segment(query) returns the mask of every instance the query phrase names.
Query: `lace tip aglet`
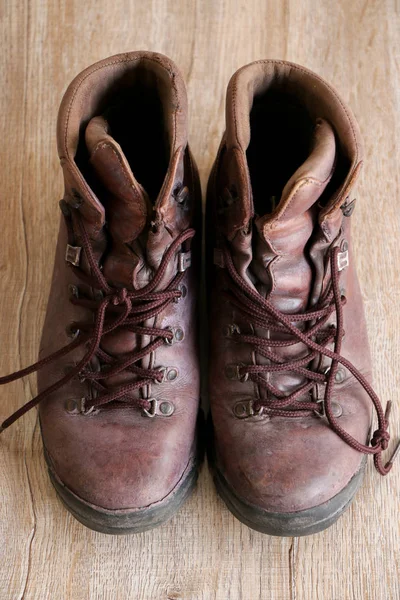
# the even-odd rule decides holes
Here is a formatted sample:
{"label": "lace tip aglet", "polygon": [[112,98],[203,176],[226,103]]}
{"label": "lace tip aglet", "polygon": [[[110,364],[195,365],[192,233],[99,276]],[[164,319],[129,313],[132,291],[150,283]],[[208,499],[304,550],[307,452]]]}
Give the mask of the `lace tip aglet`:
{"label": "lace tip aglet", "polygon": [[388,421],[391,412],[392,406],[392,401],[388,401],[386,405],[385,416],[385,420]]}
{"label": "lace tip aglet", "polygon": [[5,431],[6,428],[4,426],[0,425],[0,434],[4,431]]}
{"label": "lace tip aglet", "polygon": [[396,459],[400,453],[400,439],[399,439],[391,456],[388,462],[386,463],[385,468],[391,468],[391,467]]}

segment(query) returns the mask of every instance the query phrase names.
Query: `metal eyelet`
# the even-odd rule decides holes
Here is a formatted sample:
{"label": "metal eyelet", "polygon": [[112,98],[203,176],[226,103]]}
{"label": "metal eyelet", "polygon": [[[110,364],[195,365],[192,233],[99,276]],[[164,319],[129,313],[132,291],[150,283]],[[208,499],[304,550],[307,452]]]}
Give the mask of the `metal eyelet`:
{"label": "metal eyelet", "polygon": [[170,367],[167,372],[166,376],[166,380],[169,381],[175,381],[178,377],[178,369],[175,367]]}
{"label": "metal eyelet", "polygon": [[159,414],[163,416],[171,416],[175,410],[173,404],[168,401],[163,401],[159,402],[158,408],[159,410]]}
{"label": "metal eyelet", "polygon": [[245,373],[244,375],[240,375],[240,368],[246,366],[242,363],[237,363],[239,364],[230,364],[226,365],[224,370],[225,372],[226,377],[231,380],[237,380],[243,383],[247,382],[249,378],[249,374]]}
{"label": "metal eyelet", "polygon": [[169,345],[173,345],[174,343],[178,343],[184,340],[184,332],[182,328],[180,327],[167,327],[166,329],[172,332],[173,336],[171,339],[167,338],[164,338],[166,344]]}
{"label": "metal eyelet", "polygon": [[191,252],[190,250],[186,252],[180,252],[178,255],[178,271],[181,273],[185,272],[191,265]]}
{"label": "metal eyelet", "polygon": [[344,369],[339,368],[336,372],[334,377],[335,383],[339,384],[343,382],[344,381],[346,377],[346,373]]}
{"label": "metal eyelet", "polygon": [[239,334],[241,333],[239,326],[237,324],[233,323],[234,324],[229,324],[224,327],[223,332],[225,337],[232,337],[232,336],[234,333]]}
{"label": "metal eyelet", "polygon": [[184,299],[187,295],[187,287],[183,284],[182,284],[178,287],[178,291],[179,291],[181,295],[178,297],[174,299],[174,303],[178,303],[180,300]]}
{"label": "metal eyelet", "polygon": [[183,208],[189,195],[189,190],[188,186],[182,186],[177,188],[174,192],[174,197],[177,203]]}
{"label": "metal eyelet", "polygon": [[[330,372],[331,368],[331,365],[330,365],[326,367],[325,367],[322,372],[322,374],[326,375]],[[324,385],[326,385],[326,381],[325,380]]]}
{"label": "metal eyelet", "polygon": [[340,207],[345,217],[350,217],[353,212],[355,207],[356,199],[351,200],[349,203],[348,198],[346,198],[345,203]]}
{"label": "metal eyelet", "polygon": [[80,330],[76,327],[74,323],[70,323],[66,328],[66,333],[70,338],[75,339],[80,334]]}
{"label": "metal eyelet", "polygon": [[340,245],[340,250],[337,254],[337,268],[339,272],[349,267],[349,246],[347,240],[343,239]]}
{"label": "metal eyelet", "polygon": [[[335,418],[339,418],[343,414],[343,410],[341,405],[337,402],[331,402],[331,407],[332,413]],[[326,415],[325,405],[325,401],[322,397],[322,399],[318,399],[317,402],[318,403],[322,405],[322,412],[316,409],[314,412],[319,418],[327,418]]]}
{"label": "metal eyelet", "polygon": [[244,419],[252,417],[260,417],[263,413],[264,409],[263,405],[256,410],[254,408],[255,401],[252,399],[247,400],[241,400],[235,403],[233,410],[234,415],[239,419]]}
{"label": "metal eyelet", "polygon": [[80,412],[78,404],[78,401],[73,399],[68,399],[65,403],[65,405],[64,406],[66,411],[71,414],[77,414]]}
{"label": "metal eyelet", "polygon": [[68,399],[65,403],[65,408],[68,413],[73,414],[78,414],[86,416],[92,414],[96,414],[100,411],[94,406],[89,407],[91,408],[86,409],[86,398],[82,398],[78,399]]}
{"label": "metal eyelet", "polygon": [[166,400],[162,399],[161,400],[154,398],[147,400],[150,404],[150,409],[143,408],[143,415],[150,418],[154,418],[156,416],[160,416],[169,417],[174,413],[175,409],[174,405],[170,402]]}
{"label": "metal eyelet", "polygon": [[178,369],[175,367],[161,367],[158,369],[163,375],[163,376],[161,380],[155,379],[154,382],[155,384],[159,384],[176,380],[178,376]]}
{"label": "metal eyelet", "polygon": [[74,266],[79,266],[82,251],[82,247],[77,246],[73,246],[69,244],[67,244],[65,254],[65,259],[66,261]]}

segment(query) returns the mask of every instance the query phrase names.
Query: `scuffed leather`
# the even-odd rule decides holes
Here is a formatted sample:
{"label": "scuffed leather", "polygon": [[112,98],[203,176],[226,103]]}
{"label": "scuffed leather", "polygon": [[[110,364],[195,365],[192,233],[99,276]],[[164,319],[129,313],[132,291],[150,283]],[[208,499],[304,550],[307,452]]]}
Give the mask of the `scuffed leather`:
{"label": "scuffed leather", "polygon": [[[348,300],[343,313],[345,334],[341,354],[347,358],[371,381],[371,366],[362,299],[355,268],[351,245],[350,218],[344,218],[340,207],[352,192],[362,161],[362,142],[355,119],[330,85],[306,69],[284,61],[259,61],[243,68],[234,75],[228,87],[226,131],[208,185],[207,212],[207,244],[218,250],[227,242],[236,268],[244,278],[283,312],[299,312],[317,303],[329,280],[328,252],[332,245],[340,247],[344,239],[349,245],[350,267],[341,272],[340,283]],[[209,392],[213,427],[213,444],[218,468],[237,495],[249,503],[272,512],[290,513],[312,508],[329,500],[344,488],[361,466],[363,456],[351,448],[330,429],[326,420],[313,415],[296,418],[268,417],[237,419],[232,410],[239,399],[264,397],[265,391],[250,381],[229,380],[225,374],[225,367],[230,364],[262,362],[262,357],[255,356],[249,345],[236,343],[225,335],[226,327],[235,322],[243,333],[256,333],[265,337],[267,332],[259,330],[229,303],[223,293],[227,279],[225,269],[213,263],[212,252],[209,248],[207,269],[210,318]],[[255,217],[245,151],[250,139],[249,116],[253,95],[267,89],[272,81],[279,81],[304,101],[316,121],[323,119],[333,127],[341,152],[346,154],[348,168],[339,187],[323,207],[319,206],[318,185],[314,190],[310,181],[298,174],[289,181],[274,214]],[[371,417],[370,401],[364,390],[346,373],[345,381],[335,385],[332,401],[340,403],[343,410],[339,425],[364,444],[368,439]],[[302,378],[293,372],[276,376],[275,385],[289,394],[301,384]],[[232,185],[236,187],[238,199],[224,211],[218,210],[224,189]],[[289,211],[295,211],[281,219],[289,196],[302,183],[309,187],[307,196],[293,198]],[[319,178],[322,182],[330,178],[330,168],[322,165],[317,155],[311,171],[320,170]],[[280,351],[282,356],[301,357],[305,350],[300,343]],[[323,152],[332,156],[332,137],[329,133]]]}
{"label": "scuffed leather", "polygon": [[[186,296],[171,304],[147,325],[156,326],[178,325],[186,332],[183,341],[172,346],[163,346],[147,358],[147,365],[177,367],[178,379],[148,387],[144,392],[148,398],[167,399],[175,405],[175,411],[171,417],[146,418],[136,407],[110,409],[106,407],[90,415],[70,414],[66,409],[66,400],[86,397],[90,391],[86,382],[75,379],[40,404],[40,422],[45,448],[58,479],[79,497],[90,504],[111,510],[146,507],[165,498],[179,482],[188,464],[196,459],[196,422],[199,406],[199,364],[197,318],[200,236],[199,231],[192,246],[192,266],[187,270],[183,281],[187,291]],[[137,64],[154,68],[170,90],[171,99],[169,121],[175,128],[175,146],[172,151],[170,167],[152,215],[147,215],[138,195],[141,189],[132,190],[118,174],[107,181],[113,196],[119,198],[125,217],[133,223],[132,229],[116,225],[112,232],[113,246],[107,249],[107,263],[102,271],[113,284],[139,287],[146,284],[171,241],[186,228],[198,226],[201,199],[198,172],[187,145],[187,103],[184,85],[176,66],[164,56],[148,52],[138,52],[115,56],[95,64],[76,77],[67,90],[61,105],[58,123],[58,147],[65,180],[65,199],[72,205],[80,199],[79,210],[91,239],[96,256],[99,260],[106,248],[104,230],[105,210],[73,160],[82,125],[98,114],[104,94],[120,78],[125,83],[135,72]],[[62,216],[55,259],[53,276],[40,350],[40,357],[47,356],[71,341],[66,332],[67,325],[75,321],[90,321],[92,312],[69,303],[68,284],[82,285],[64,259],[67,240],[66,228]],[[38,377],[39,392],[61,377],[69,366],[78,362],[86,352],[83,346],[41,371]],[[131,352],[139,342],[135,334],[128,331],[112,332],[104,341],[104,350],[115,354]],[[184,215],[171,196],[177,185],[186,185],[189,189],[188,205]],[[131,250],[122,252],[125,241],[132,240],[146,229],[146,247],[133,245]],[[164,279],[168,280],[176,272],[177,262],[173,261]],[[125,372],[115,376],[113,383],[117,384],[130,377]],[[156,221],[157,227],[150,233],[150,217]],[[98,154],[97,171],[105,167]],[[75,226],[76,244],[80,236]],[[142,338],[139,343],[144,345],[149,341]],[[140,202],[132,208],[130,202]]]}

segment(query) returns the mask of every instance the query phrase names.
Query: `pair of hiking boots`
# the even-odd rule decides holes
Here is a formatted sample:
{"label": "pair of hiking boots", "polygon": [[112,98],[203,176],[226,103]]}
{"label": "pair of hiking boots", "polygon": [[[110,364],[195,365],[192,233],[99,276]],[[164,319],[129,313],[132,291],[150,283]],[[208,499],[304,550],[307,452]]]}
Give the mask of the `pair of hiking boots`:
{"label": "pair of hiking boots", "polygon": [[[303,535],[320,531],[334,522],[349,504],[361,482],[367,454],[373,454],[377,470],[384,476],[393,465],[381,457],[389,442],[388,417],[371,386],[371,366],[361,296],[352,254],[349,218],[356,204],[352,194],[363,160],[360,133],[354,118],[332,87],[307,69],[283,61],[261,60],[240,69],[230,80],[226,101],[226,128],[208,185],[205,241],[209,347],[209,396],[208,453],[218,491],[236,517],[254,529],[274,535]],[[3,430],[37,404],[49,476],[65,506],[86,526],[107,533],[140,532],[167,520],[187,498],[196,481],[205,426],[201,417],[198,319],[201,258],[201,195],[198,173],[188,145],[187,100],[183,80],[175,65],[163,55],[138,51],[106,59],[86,69],[69,85],[59,112],[57,136],[65,189],[54,271],[38,363],[0,380],[3,384],[38,370],[38,395],[2,423]],[[369,442],[372,406],[377,414],[378,426]]]}

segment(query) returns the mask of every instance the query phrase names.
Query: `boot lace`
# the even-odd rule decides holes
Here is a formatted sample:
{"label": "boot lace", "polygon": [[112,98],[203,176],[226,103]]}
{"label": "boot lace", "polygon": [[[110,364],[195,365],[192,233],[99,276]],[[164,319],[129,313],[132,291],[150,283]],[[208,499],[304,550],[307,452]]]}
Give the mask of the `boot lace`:
{"label": "boot lace", "polygon": [[[230,302],[256,326],[274,332],[284,333],[287,339],[282,340],[266,338],[257,335],[241,333],[238,327],[232,326],[230,334],[233,340],[251,345],[256,352],[269,360],[269,364],[263,365],[237,365],[237,377],[243,381],[250,379],[268,390],[268,399],[258,399],[254,404],[254,411],[262,410],[271,416],[296,417],[312,412],[325,416],[331,429],[348,445],[361,453],[373,455],[375,467],[381,475],[385,475],[391,470],[393,462],[400,450],[400,440],[388,462],[384,464],[381,452],[387,449],[390,438],[388,430],[391,405],[389,400],[385,413],[379,399],[370,384],[355,366],[340,354],[344,332],[343,325],[343,308],[346,303],[346,297],[340,293],[338,261],[339,248],[335,247],[330,251],[331,284],[327,293],[314,308],[299,314],[283,313],[274,307],[270,301],[263,297],[243,279],[236,269],[228,248],[223,249],[224,263],[229,273],[227,295]],[[334,414],[332,403],[332,395],[336,373],[339,365],[345,367],[364,389],[373,403],[377,415],[378,427],[372,437],[370,445],[362,444],[342,428]],[[288,395],[271,384],[263,375],[270,373],[284,373],[288,371],[295,372],[304,377],[306,382],[297,389]],[[292,346],[301,342],[306,346],[308,353],[297,360],[285,360],[274,351],[275,348]],[[314,400],[304,401],[303,397],[308,397],[317,383],[326,386],[322,403],[317,404]],[[322,356],[331,359],[331,367],[322,373],[311,369],[311,363]],[[334,311],[336,315],[336,324],[323,328]],[[334,350],[325,347],[333,341]],[[299,329],[299,324],[303,324],[303,330]]]}
{"label": "boot lace", "polygon": [[[135,290],[113,287],[107,282],[95,257],[90,239],[82,220],[78,215],[77,220],[82,240],[82,246],[91,270],[90,276],[75,266],[71,266],[78,278],[92,288],[101,292],[97,300],[87,297],[73,297],[69,300],[74,304],[93,310],[94,322],[90,324],[84,323],[74,323],[77,333],[75,339],[64,347],[28,367],[1,378],[0,386],[24,377],[65,356],[81,345],[86,344],[88,349],[84,356],[68,373],[17,410],[0,425],[0,433],[43,400],[64,386],[75,377],[79,377],[81,381],[87,380],[92,388],[97,392],[96,396],[83,399],[83,412],[89,413],[102,406],[118,402],[151,410],[150,400],[130,398],[131,393],[149,384],[163,381],[164,374],[161,369],[144,368],[135,364],[164,344],[171,343],[175,333],[169,328],[148,327],[141,325],[146,321],[155,317],[170,304],[182,296],[182,292],[178,289],[185,273],[178,271],[162,291],[155,291],[163,278],[169,263],[173,260],[179,248],[185,245],[187,249],[195,233],[192,228],[181,233],[166,250],[158,268],[150,282],[143,289]],[[102,337],[122,327],[140,336],[150,336],[151,341],[142,348],[120,357],[111,356],[101,348]],[[136,374],[136,379],[123,385],[108,387],[106,380],[124,371]],[[94,356],[98,358],[103,367],[96,372],[89,367]]]}

